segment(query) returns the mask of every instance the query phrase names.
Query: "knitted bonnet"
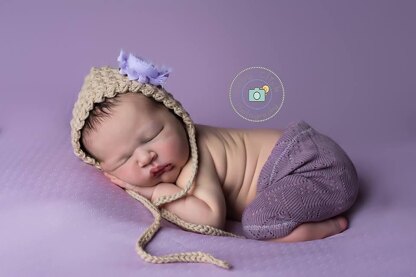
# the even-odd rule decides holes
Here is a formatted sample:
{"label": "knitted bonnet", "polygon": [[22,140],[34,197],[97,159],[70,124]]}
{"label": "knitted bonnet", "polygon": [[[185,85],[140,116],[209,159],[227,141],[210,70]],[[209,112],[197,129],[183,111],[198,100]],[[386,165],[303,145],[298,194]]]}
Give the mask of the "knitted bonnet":
{"label": "knitted bonnet", "polygon": [[154,217],[154,221],[139,238],[136,244],[136,251],[145,262],[158,263],[187,262],[202,262],[211,263],[226,269],[231,268],[227,262],[217,259],[211,255],[200,251],[196,252],[176,253],[163,256],[152,256],[144,250],[146,245],[160,228],[160,222],[162,217],[186,230],[208,235],[241,237],[210,226],[189,223],[160,206],[184,197],[191,188],[195,176],[198,168],[198,152],[195,137],[195,127],[189,115],[184,109],[179,101],[175,100],[172,95],[163,88],[161,84],[165,82],[171,70],[165,68],[159,69],[150,63],[141,58],[131,54],[127,55],[121,50],[118,60],[120,68],[102,67],[92,67],[89,73],[85,78],[77,100],[74,105],[70,124],[71,128],[71,141],[75,155],[88,164],[102,170],[98,162],[81,148],[81,134],[86,120],[96,104],[123,93],[140,93],[161,103],[182,119],[185,124],[191,150],[192,168],[191,177],[184,189],[176,194],[163,196],[152,202],[138,193],[125,189],[127,193],[147,207]]}

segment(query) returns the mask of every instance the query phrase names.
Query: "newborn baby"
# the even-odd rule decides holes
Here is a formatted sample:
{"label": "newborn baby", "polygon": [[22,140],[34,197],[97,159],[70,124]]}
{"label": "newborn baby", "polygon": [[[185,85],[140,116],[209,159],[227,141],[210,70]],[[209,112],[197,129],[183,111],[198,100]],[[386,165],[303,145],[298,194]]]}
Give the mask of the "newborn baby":
{"label": "newborn baby", "polygon": [[170,69],[159,69],[147,61],[121,52],[118,58],[119,68],[105,67],[92,67],[85,79],[72,112],[71,129],[71,142],[75,155],[86,163],[94,166],[113,182],[145,206],[154,215],[154,221],[141,236],[135,245],[136,251],[145,261],[155,263],[188,262],[207,262],[226,268],[231,268],[228,263],[202,251],[171,254],[159,257],[147,253],[144,248],[160,227],[161,217],[187,230],[208,235],[239,237],[224,230],[226,219],[241,220],[245,238],[271,241],[288,242],[318,239],[339,233],[347,228],[346,217],[339,216],[352,206],[358,194],[358,177],[354,166],[347,155],[336,142],[313,128],[303,121],[293,122],[283,130],[265,129],[238,129],[220,128],[194,123],[182,105],[162,86],[169,74]]}
{"label": "newborn baby", "polygon": [[[199,165],[191,190],[183,197],[162,206],[188,222],[207,225],[223,229],[227,218],[242,222],[245,236],[252,239],[289,242],[319,239],[339,233],[347,228],[347,219],[339,215],[350,208],[356,199],[358,188],[357,174],[353,165],[346,154],[333,140],[318,132],[302,120],[289,125],[285,130],[265,129],[239,129],[219,128],[195,123],[195,132],[199,158]],[[164,195],[171,195],[182,190],[190,178],[191,170],[190,148],[185,125],[182,120],[164,105],[140,93],[127,92],[108,99],[94,106],[82,130],[81,140],[83,150],[98,161],[105,175],[116,185],[136,192],[152,201]]]}

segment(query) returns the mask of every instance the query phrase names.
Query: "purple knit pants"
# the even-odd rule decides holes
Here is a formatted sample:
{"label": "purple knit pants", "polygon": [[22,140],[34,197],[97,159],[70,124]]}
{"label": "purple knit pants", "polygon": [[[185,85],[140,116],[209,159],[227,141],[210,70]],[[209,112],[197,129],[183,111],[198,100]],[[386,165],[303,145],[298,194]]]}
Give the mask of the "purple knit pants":
{"label": "purple knit pants", "polygon": [[282,136],[274,147],[259,175],[255,199],[247,206],[242,215],[242,222],[244,234],[247,238],[261,240],[283,237],[289,234],[294,228],[303,223],[321,221],[339,215],[351,207],[357,198],[358,190],[358,177],[355,167],[347,155],[338,144],[327,136],[320,133],[301,120],[297,122],[292,122],[284,131]]}

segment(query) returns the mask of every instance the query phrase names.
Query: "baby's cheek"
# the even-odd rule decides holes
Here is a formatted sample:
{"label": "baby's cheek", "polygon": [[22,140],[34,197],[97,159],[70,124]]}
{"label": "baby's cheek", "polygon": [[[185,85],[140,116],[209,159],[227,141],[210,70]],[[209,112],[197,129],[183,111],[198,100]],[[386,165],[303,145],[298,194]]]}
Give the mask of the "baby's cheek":
{"label": "baby's cheek", "polygon": [[131,184],[135,184],[139,181],[138,178],[136,171],[137,173],[137,171],[134,163],[130,164],[129,164],[123,167],[118,173],[122,179],[126,182]]}
{"label": "baby's cheek", "polygon": [[161,146],[162,156],[166,157],[168,159],[173,159],[177,162],[186,162],[188,159],[189,151],[187,148],[187,144],[183,142],[176,138],[171,138],[173,139],[166,140]]}

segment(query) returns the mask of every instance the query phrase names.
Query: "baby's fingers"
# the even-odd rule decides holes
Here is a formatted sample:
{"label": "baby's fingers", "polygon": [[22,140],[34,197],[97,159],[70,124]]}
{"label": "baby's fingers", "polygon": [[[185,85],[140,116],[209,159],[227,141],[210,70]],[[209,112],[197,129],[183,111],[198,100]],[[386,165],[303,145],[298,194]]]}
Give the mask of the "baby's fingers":
{"label": "baby's fingers", "polygon": [[115,184],[124,188],[125,182],[105,172],[103,174],[112,182]]}
{"label": "baby's fingers", "polygon": [[154,189],[154,187],[146,187],[134,186],[112,175],[105,172],[104,171],[104,175],[113,183],[125,189],[133,191],[138,193],[144,197],[151,201],[152,196]]}

